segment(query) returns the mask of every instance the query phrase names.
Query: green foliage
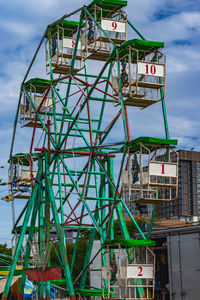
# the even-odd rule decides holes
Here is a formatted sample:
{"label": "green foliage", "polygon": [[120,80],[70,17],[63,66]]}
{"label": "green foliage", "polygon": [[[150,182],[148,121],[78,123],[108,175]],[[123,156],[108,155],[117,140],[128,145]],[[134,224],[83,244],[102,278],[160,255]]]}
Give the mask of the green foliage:
{"label": "green foliage", "polygon": [[[84,234],[79,240],[76,254],[74,266],[72,274],[72,280],[74,281],[83,269],[86,252],[87,247],[88,243],[88,239],[86,239],[87,235]],[[52,247],[51,256],[51,264],[52,266],[56,266],[60,265],[60,263],[59,259],[61,260],[61,256],[60,254],[59,247],[58,243],[55,243],[53,249]],[[75,244],[73,244],[66,242],[67,252],[68,261],[70,268],[71,266],[72,259],[73,255],[73,251],[75,246]],[[87,280],[86,284],[88,283],[89,279],[88,277]],[[57,251],[57,255],[56,253]]]}
{"label": "green foliage", "polygon": [[[115,220],[114,225],[114,230],[115,238],[123,238],[120,227],[119,222],[118,220]],[[132,221],[126,221],[126,225],[129,233],[130,238],[132,238],[132,237],[137,231]],[[140,227],[141,227],[146,223],[145,218],[141,217],[135,217],[135,220],[139,226]]]}
{"label": "green foliage", "polygon": [[6,243],[4,244],[0,244],[0,253],[4,254],[9,255],[11,256],[12,254],[12,250],[10,247],[9,249]]}
{"label": "green foliage", "polygon": [[[10,248],[8,248],[7,244],[0,244],[0,254],[2,254],[12,256],[12,249]],[[3,261],[6,261],[11,262],[11,258],[7,257],[9,258],[4,257],[0,255],[0,266],[7,266],[8,264]]]}

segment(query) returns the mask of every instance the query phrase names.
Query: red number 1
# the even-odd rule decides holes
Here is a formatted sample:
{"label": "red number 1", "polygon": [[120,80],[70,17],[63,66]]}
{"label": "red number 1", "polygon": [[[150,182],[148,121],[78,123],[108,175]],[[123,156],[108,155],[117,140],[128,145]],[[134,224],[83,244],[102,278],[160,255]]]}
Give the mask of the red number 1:
{"label": "red number 1", "polygon": [[143,269],[140,265],[138,268],[139,270],[138,277],[142,277],[143,275],[142,270],[143,272]]}
{"label": "red number 1", "polygon": [[164,164],[162,164],[162,174],[164,174]]}
{"label": "red number 1", "polygon": [[148,69],[148,65],[149,64],[145,65],[146,69],[146,74],[149,74]]}

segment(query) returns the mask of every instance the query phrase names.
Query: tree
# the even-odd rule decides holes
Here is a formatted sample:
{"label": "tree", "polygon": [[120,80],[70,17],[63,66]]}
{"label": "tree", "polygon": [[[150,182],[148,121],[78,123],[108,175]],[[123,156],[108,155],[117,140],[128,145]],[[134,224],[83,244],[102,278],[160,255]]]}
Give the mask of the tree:
{"label": "tree", "polygon": [[[4,244],[0,244],[0,264],[1,266],[5,266],[9,265],[5,262],[8,261],[6,262],[10,263],[12,259],[11,258],[12,254],[12,250],[10,247],[9,249],[6,243]],[[5,255],[7,256],[9,257],[5,257]],[[1,255],[2,254],[4,255]]]}

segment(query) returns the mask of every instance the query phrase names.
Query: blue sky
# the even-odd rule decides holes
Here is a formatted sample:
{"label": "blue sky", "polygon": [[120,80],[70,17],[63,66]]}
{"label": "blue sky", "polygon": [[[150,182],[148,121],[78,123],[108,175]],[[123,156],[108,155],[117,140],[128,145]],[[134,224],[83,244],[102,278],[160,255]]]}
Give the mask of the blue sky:
{"label": "blue sky", "polygon": [[[179,139],[179,148],[200,150],[200,111],[199,107],[200,103],[199,83],[200,73],[200,2],[193,0],[188,1],[180,0],[129,0],[127,10],[129,19],[143,35],[146,39],[165,42],[165,53],[167,57],[166,102],[170,137]],[[0,172],[0,177],[7,181],[7,160],[9,155],[13,123],[18,100],[20,85],[34,53],[47,25],[64,15],[78,8],[83,4],[87,4],[91,1],[53,0],[28,0],[16,0],[4,1],[0,0],[0,83],[0,99],[1,103],[0,114],[0,139],[1,143],[0,154],[0,166],[5,166]],[[152,106],[149,110],[137,112],[134,118],[133,125],[137,135],[146,135],[156,136],[163,135],[163,124],[160,106]],[[11,238],[10,232],[11,226],[11,205],[0,200],[0,242],[9,242]],[[151,120],[148,124],[144,122],[139,125],[135,120],[145,120],[150,113]],[[6,194],[5,187],[0,187],[0,197]],[[18,202],[16,206],[19,212],[23,204]],[[20,133],[22,141],[26,133]],[[19,139],[18,148],[23,147]],[[147,135],[146,128],[150,129]],[[42,59],[38,63],[42,63]]]}

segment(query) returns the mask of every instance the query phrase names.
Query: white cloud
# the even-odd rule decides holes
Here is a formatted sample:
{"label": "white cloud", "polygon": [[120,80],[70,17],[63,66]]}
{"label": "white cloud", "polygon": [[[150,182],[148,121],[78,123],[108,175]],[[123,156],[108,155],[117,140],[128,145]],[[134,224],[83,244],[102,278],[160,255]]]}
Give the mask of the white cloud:
{"label": "white cloud", "polygon": [[34,32],[33,33],[33,28],[30,24],[22,22],[16,21],[8,21],[2,20],[0,25],[1,25],[2,30],[4,30],[8,33],[6,34],[13,33],[17,35],[17,37],[18,39],[20,35],[21,37],[22,38],[26,38],[32,36],[33,36]]}

